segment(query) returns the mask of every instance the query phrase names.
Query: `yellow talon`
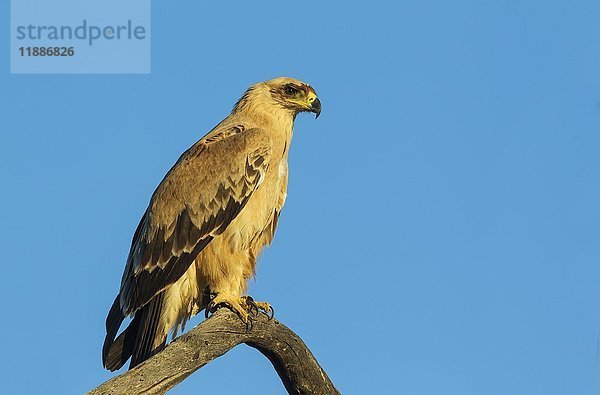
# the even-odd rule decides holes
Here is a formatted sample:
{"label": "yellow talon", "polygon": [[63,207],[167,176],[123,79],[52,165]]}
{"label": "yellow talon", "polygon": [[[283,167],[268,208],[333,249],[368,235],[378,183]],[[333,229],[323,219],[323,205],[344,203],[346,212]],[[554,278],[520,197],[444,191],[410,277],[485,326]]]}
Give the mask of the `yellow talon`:
{"label": "yellow talon", "polygon": [[249,314],[245,298],[232,296],[225,294],[218,294],[210,303],[208,308],[211,312],[215,312],[220,306],[226,306],[235,313],[236,313],[243,322],[247,324],[249,321]]}
{"label": "yellow talon", "polygon": [[274,314],[274,310],[270,304],[266,302],[255,302],[252,297],[246,296],[238,297],[222,293],[218,293],[211,301],[206,309],[207,316],[208,318],[208,313],[214,313],[219,307],[226,306],[231,310],[251,329],[252,324],[251,315],[257,316],[261,312],[267,316],[269,320],[273,318]]}

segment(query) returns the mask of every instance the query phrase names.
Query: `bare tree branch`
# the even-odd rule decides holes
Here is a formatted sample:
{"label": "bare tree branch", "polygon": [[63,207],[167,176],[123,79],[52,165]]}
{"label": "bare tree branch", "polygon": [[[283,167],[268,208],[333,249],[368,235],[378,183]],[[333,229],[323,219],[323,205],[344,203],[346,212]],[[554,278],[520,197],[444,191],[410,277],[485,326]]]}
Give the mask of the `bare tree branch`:
{"label": "bare tree branch", "polygon": [[163,394],[186,378],[194,372],[239,344],[244,343],[258,350],[270,360],[289,394],[340,394],[299,336],[284,325],[275,320],[268,321],[262,313],[254,322],[252,330],[247,332],[244,325],[235,314],[227,309],[220,309],[210,318],[204,321],[194,329],[178,338],[164,350],[135,368],[109,380],[87,394],[89,395],[146,394],[150,395]]}

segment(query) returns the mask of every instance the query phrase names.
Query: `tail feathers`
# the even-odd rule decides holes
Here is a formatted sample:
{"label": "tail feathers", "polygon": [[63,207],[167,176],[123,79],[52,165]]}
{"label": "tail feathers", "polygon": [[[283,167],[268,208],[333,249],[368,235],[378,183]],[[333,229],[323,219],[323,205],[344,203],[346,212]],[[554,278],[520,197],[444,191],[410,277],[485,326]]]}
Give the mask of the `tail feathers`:
{"label": "tail feathers", "polygon": [[131,357],[130,369],[144,361],[160,351],[165,347],[167,336],[160,324],[164,296],[161,292],[137,312],[127,328],[115,339],[118,330],[124,318],[119,305],[118,296],[107,317],[107,333],[103,349],[103,364],[106,369],[113,371],[120,369],[127,361]]}
{"label": "tail feathers", "polygon": [[130,365],[130,369],[143,362],[160,351],[165,348],[167,338],[167,334],[161,324],[161,319],[164,297],[164,293],[160,293],[155,297],[141,309],[137,312],[134,320],[140,316],[139,326],[135,342],[132,353]]}
{"label": "tail feathers", "polygon": [[120,327],[125,317],[122,312],[120,307],[119,296],[117,296],[114,301],[108,314],[106,321],[106,335],[103,347],[102,360],[103,358],[103,364],[108,370],[107,362],[107,358],[110,353],[112,347],[114,343],[115,338]]}
{"label": "tail feathers", "polygon": [[105,368],[111,371],[116,371],[122,367],[132,355],[135,342],[139,327],[140,320],[140,316],[136,316],[129,325],[110,345],[110,347],[103,356],[103,363]]}

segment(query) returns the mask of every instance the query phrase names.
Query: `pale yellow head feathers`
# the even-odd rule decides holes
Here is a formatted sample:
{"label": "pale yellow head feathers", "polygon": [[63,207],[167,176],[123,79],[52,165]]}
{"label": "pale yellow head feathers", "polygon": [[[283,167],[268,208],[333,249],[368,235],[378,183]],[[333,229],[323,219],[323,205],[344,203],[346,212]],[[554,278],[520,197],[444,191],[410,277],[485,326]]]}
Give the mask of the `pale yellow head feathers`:
{"label": "pale yellow head feathers", "polygon": [[309,85],[301,81],[292,78],[280,77],[271,80],[259,83],[249,88],[238,102],[234,108],[235,111],[248,107],[265,106],[273,106],[294,116],[300,112],[314,112],[317,118],[321,111],[321,104],[314,89]]}

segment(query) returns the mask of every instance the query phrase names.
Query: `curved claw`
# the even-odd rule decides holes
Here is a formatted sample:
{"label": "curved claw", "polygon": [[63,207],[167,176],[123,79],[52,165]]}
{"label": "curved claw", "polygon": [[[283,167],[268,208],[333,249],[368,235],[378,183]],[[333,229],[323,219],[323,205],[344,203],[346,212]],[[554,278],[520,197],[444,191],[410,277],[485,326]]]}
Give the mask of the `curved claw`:
{"label": "curved claw", "polygon": [[248,312],[255,315],[256,316],[258,315],[260,310],[258,306],[252,297],[248,296],[247,295],[245,300],[248,307]]}
{"label": "curved claw", "polygon": [[274,309],[273,307],[269,305],[268,308],[268,310],[264,309],[260,309],[260,312],[266,316],[268,321],[272,320],[274,317]]}
{"label": "curved claw", "polygon": [[206,308],[205,309],[205,318],[210,318],[211,314],[216,312],[216,311],[222,307],[226,307],[233,310],[230,304],[226,302],[222,302],[215,304],[214,302],[210,302]]}
{"label": "curved claw", "polygon": [[269,312],[265,312],[268,318],[268,321],[272,320],[274,317],[274,308],[271,306],[269,306]]}
{"label": "curved claw", "polygon": [[253,322],[249,315],[245,324],[246,324],[246,331],[247,333],[252,331],[253,327]]}
{"label": "curved claw", "polygon": [[210,317],[218,308],[219,307],[215,305],[211,302],[206,306],[205,311],[205,317],[206,319]]}

